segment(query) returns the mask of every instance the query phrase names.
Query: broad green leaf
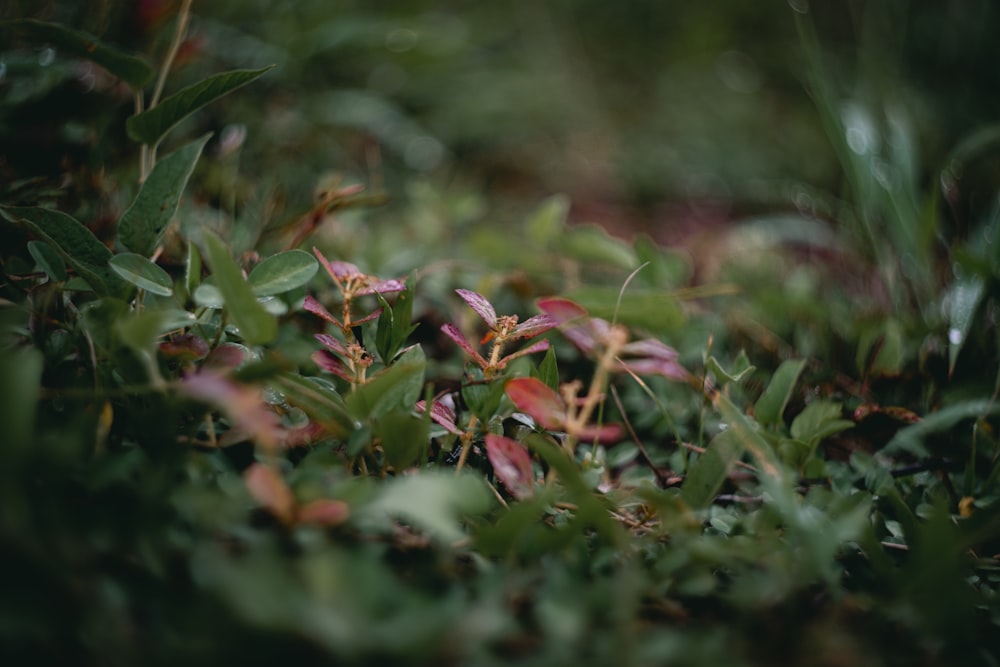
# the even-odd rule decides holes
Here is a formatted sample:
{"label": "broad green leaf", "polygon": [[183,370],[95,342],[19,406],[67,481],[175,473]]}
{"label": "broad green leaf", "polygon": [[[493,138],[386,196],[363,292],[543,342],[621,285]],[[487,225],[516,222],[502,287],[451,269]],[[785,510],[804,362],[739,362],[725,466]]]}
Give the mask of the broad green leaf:
{"label": "broad green leaf", "polygon": [[305,378],[296,373],[285,372],[271,378],[270,384],[284,395],[288,403],[301,409],[314,421],[320,424],[335,436],[342,439],[361,426],[349,414],[342,398],[336,391],[320,382]]}
{"label": "broad green leaf", "polygon": [[151,65],[140,57],[128,54],[116,48],[105,44],[90,34],[57,24],[28,19],[19,19],[0,22],[0,27],[13,29],[34,42],[51,44],[65,53],[89,60],[101,66],[130,85],[134,89],[140,89],[152,81],[155,73]]}
{"label": "broad green leaf", "polygon": [[396,362],[367,383],[358,387],[347,396],[346,403],[352,415],[359,420],[377,418],[394,410],[412,407],[418,401],[423,386],[426,363],[422,347],[414,346],[400,357]]}
{"label": "broad green leaf", "polygon": [[318,271],[319,265],[315,258],[309,253],[299,250],[291,250],[271,256],[256,266],[249,275],[248,280],[253,291],[258,297],[271,296],[284,293],[300,287],[308,282]]}
{"label": "broad green leaf", "polygon": [[275,340],[278,331],[276,318],[267,312],[263,306],[258,302],[249,285],[244,279],[239,267],[229,254],[227,247],[215,234],[207,230],[203,230],[202,235],[203,245],[216,285],[223,296],[230,319],[238,328],[243,339],[250,345],[262,345]]}
{"label": "broad green leaf", "polygon": [[362,510],[401,519],[426,533],[430,537],[440,542],[447,544],[463,539],[466,535],[463,525],[464,517],[480,515],[489,511],[494,503],[485,483],[479,475],[424,471],[417,474],[397,477],[387,480],[377,498]]}
{"label": "broad green leaf", "polygon": [[12,454],[18,453],[32,446],[36,407],[39,397],[44,360],[41,352],[33,347],[21,349],[16,352],[9,349],[0,349],[0,419],[3,423],[5,458],[8,463]]}
{"label": "broad green leaf", "polygon": [[124,213],[118,223],[119,240],[128,249],[138,254],[148,256],[152,254],[173,217],[186,184],[211,134],[209,133],[184,146],[158,161],[131,205]]}
{"label": "broad green leaf", "polygon": [[150,310],[145,310],[129,314],[115,323],[115,328],[122,342],[136,352],[147,352],[152,348],[154,343],[163,331],[167,316],[166,311]]}
{"label": "broad green leaf", "polygon": [[727,430],[712,439],[705,451],[689,469],[687,476],[681,488],[682,499],[693,509],[702,509],[710,505],[733,467],[743,454],[745,448],[742,441],[736,436],[734,431]]}
{"label": "broad green leaf", "polygon": [[561,193],[550,197],[541,203],[525,222],[525,231],[534,248],[543,248],[559,237],[565,228],[566,220],[570,205],[569,198]]}
{"label": "broad green leaf", "polygon": [[953,371],[959,354],[967,338],[985,292],[985,284],[981,277],[974,275],[958,279],[949,291],[949,329],[948,333],[949,345],[949,372]]}
{"label": "broad green leaf", "polygon": [[675,331],[683,325],[685,318],[675,298],[662,290],[648,290],[630,289],[622,295],[619,303],[619,287],[586,286],[567,291],[564,296],[584,307],[592,316],[608,320],[615,318],[619,322],[628,326],[639,327],[656,332]]}
{"label": "broad green leaf", "polygon": [[165,99],[153,108],[129,118],[125,124],[129,137],[138,142],[150,145],[158,143],[163,136],[186,117],[204,106],[228,93],[253,81],[274,67],[274,65],[256,70],[235,70],[218,74],[183,89]]}
{"label": "broad green leaf", "polygon": [[770,382],[756,403],[754,413],[758,422],[765,426],[776,426],[782,422],[783,413],[805,364],[805,360],[785,360],[775,372]]}
{"label": "broad green leaf", "polygon": [[72,217],[59,211],[37,207],[0,207],[0,213],[10,221],[25,226],[59,251],[66,261],[90,286],[98,295],[124,295],[131,288],[111,270],[108,263],[112,255],[111,251],[97,239],[89,229]]}
{"label": "broad green leaf", "polygon": [[66,268],[64,260],[57,250],[51,245],[42,241],[30,241],[27,245],[28,252],[52,281],[59,282],[65,282],[67,278]]}
{"label": "broad green leaf", "polygon": [[585,264],[592,263],[615,266],[626,269],[634,269],[638,264],[637,257],[631,248],[621,240],[611,236],[603,229],[595,225],[583,225],[571,227],[560,239],[559,249],[567,255]]}
{"label": "broad green leaf", "polygon": [[633,242],[633,249],[640,264],[646,264],[645,268],[637,275],[636,284],[659,289],[674,289],[686,285],[691,275],[691,266],[689,261],[679,252],[662,247],[646,234],[639,234]]}
{"label": "broad green leaf", "polygon": [[427,420],[403,411],[396,411],[384,415],[375,421],[372,427],[373,433],[380,441],[387,463],[398,470],[409,467],[417,463],[429,442],[429,425]]}
{"label": "broad green leaf", "polygon": [[222,293],[214,283],[210,276],[206,281],[197,285],[192,294],[193,299],[198,306],[215,309],[222,309],[225,305],[225,299]]}
{"label": "broad green leaf", "polygon": [[855,425],[853,421],[841,419],[842,407],[840,403],[827,400],[816,400],[809,404],[796,416],[791,425],[790,430],[791,436],[796,439],[808,444],[813,448],[823,439],[841,431],[851,428]]}
{"label": "broad green leaf", "polygon": [[142,255],[131,253],[122,253],[112,257],[109,263],[111,269],[128,282],[145,291],[162,296],[171,296],[173,292],[173,283],[169,274],[159,266]]}

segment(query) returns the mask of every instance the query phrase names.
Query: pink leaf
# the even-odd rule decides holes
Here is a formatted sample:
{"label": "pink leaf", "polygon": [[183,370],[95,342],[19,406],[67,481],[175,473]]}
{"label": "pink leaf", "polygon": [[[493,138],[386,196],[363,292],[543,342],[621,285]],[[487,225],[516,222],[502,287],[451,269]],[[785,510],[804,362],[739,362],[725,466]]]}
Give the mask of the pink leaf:
{"label": "pink leaf", "polygon": [[[449,432],[455,435],[463,436],[463,431],[457,427],[455,412],[449,407],[440,401],[433,401],[431,407],[431,419],[443,427]],[[416,403],[415,408],[420,412],[426,412],[426,405],[425,401],[421,400]]]}
{"label": "pink leaf", "polygon": [[449,322],[441,326],[441,331],[458,345],[477,362],[480,366],[484,368],[488,365],[485,359],[476,351],[457,327]]}
{"label": "pink leaf", "polygon": [[505,357],[500,362],[500,367],[503,368],[511,361],[526,355],[547,350],[550,346],[549,341],[545,340],[535,343]]}
{"label": "pink leaf", "polygon": [[480,294],[471,290],[459,289],[455,289],[456,293],[480,316],[490,329],[496,329],[497,323],[497,316],[495,310],[488,300]]}
{"label": "pink leaf", "polygon": [[621,425],[617,424],[606,424],[599,427],[595,426],[587,426],[582,429],[579,436],[581,441],[587,442],[595,440],[603,444],[615,443],[622,439],[624,431]]}
{"label": "pink leaf", "polygon": [[297,514],[297,522],[301,524],[310,524],[330,527],[342,524],[349,518],[350,512],[349,506],[345,501],[328,499],[319,499],[305,504],[300,507]]}
{"label": "pink leaf", "polygon": [[215,369],[226,371],[236,369],[251,358],[250,350],[242,345],[234,343],[223,343],[210,352],[205,359],[201,366],[202,370]]}
{"label": "pink leaf", "polygon": [[555,327],[557,323],[552,317],[546,314],[534,316],[517,325],[512,333],[512,338],[531,338],[541,334]]}
{"label": "pink leaf", "polygon": [[215,372],[203,371],[187,376],[181,381],[180,388],[182,392],[193,398],[220,408],[230,420],[234,428],[252,438],[265,448],[275,448],[284,435],[278,416],[264,402],[259,389],[238,383],[227,377]]}
{"label": "pink leaf", "polygon": [[357,295],[368,295],[376,293],[383,294],[387,294],[400,292],[406,290],[405,282],[394,279],[385,280],[379,281],[356,292]]}
{"label": "pink leaf", "polygon": [[676,360],[678,356],[677,351],[658,340],[649,338],[629,343],[622,349],[623,354],[641,357],[653,357],[668,360]]}
{"label": "pink leaf", "polygon": [[353,384],[358,380],[350,371],[340,358],[338,358],[326,350],[317,350],[310,355],[311,360],[321,368]]}
{"label": "pink leaf", "polygon": [[381,315],[383,308],[379,308],[374,311],[368,315],[356,320],[351,320],[352,327],[361,324],[377,319]]}
{"label": "pink leaf", "polygon": [[536,378],[516,378],[506,381],[505,392],[518,409],[532,417],[538,424],[547,429],[560,429],[565,422],[567,409],[564,402],[558,394],[542,382]]}
{"label": "pink leaf", "polygon": [[504,436],[493,434],[486,434],[485,441],[487,456],[497,477],[515,498],[521,499],[531,496],[534,490],[535,480],[531,456],[522,444]]}
{"label": "pink leaf", "polygon": [[310,295],[305,298],[303,305],[303,309],[341,327],[342,326],[338,319],[334,316],[321,304],[312,296]]}
{"label": "pink leaf", "polygon": [[597,327],[595,322],[590,319],[586,309],[572,301],[561,298],[544,298],[537,301],[538,307],[555,321],[564,335],[585,353],[591,352],[598,344],[600,335],[608,327],[606,322],[604,327]]}
{"label": "pink leaf", "polygon": [[689,373],[676,360],[672,360],[652,357],[624,360],[620,362],[620,370],[629,370],[637,375],[660,375],[672,380],[685,381],[689,378]]}
{"label": "pink leaf", "polygon": [[329,334],[315,334],[314,337],[317,340],[328,349],[338,354],[346,356],[347,355],[347,351],[343,344],[340,340]]}
{"label": "pink leaf", "polygon": [[185,361],[192,361],[204,358],[209,352],[209,348],[207,342],[201,337],[194,334],[181,334],[170,338],[170,339],[159,344],[159,349],[160,353],[167,357],[178,359]]}
{"label": "pink leaf", "polygon": [[278,472],[272,467],[259,463],[254,463],[245,471],[244,476],[245,483],[252,497],[260,504],[283,522],[288,524],[293,521],[295,512],[295,502],[292,492]]}

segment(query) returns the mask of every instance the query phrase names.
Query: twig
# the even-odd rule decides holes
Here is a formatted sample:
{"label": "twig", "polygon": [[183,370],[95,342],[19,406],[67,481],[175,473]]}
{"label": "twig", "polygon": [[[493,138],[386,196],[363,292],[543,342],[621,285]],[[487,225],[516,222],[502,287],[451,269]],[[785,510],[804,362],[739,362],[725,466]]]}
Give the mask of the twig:
{"label": "twig", "polygon": [[625,426],[630,436],[637,447],[641,457],[646,465],[653,471],[661,488],[666,488],[668,480],[672,477],[670,474],[659,469],[652,460],[648,452],[634,430],[626,414],[619,393],[613,383],[610,387],[611,393],[620,414],[622,415]]}

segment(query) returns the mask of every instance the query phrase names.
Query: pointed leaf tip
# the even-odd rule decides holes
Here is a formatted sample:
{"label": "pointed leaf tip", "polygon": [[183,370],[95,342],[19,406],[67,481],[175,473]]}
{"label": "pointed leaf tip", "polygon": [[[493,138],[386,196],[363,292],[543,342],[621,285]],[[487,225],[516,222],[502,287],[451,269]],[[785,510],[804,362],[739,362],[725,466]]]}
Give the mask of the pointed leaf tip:
{"label": "pointed leaf tip", "polygon": [[494,434],[487,434],[485,440],[487,456],[497,477],[514,497],[520,499],[533,495],[535,481],[531,457],[523,445],[509,438]]}

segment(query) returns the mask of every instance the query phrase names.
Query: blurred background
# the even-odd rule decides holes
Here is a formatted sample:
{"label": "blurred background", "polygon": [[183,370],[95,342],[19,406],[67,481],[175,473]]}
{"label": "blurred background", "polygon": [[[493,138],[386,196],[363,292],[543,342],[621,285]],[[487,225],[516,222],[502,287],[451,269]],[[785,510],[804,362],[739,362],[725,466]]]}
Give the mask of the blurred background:
{"label": "blurred background", "polygon": [[[919,150],[920,179],[933,180],[958,139],[998,118],[1000,45],[994,37],[1000,10],[989,0],[953,2],[855,1],[840,3],[714,1],[709,3],[650,0],[610,3],[593,0],[541,0],[500,2],[299,0],[276,9],[271,2],[248,0],[241,2],[194,2],[194,21],[167,92],[223,69],[279,65],[265,79],[197,120],[230,142],[224,150],[240,147],[239,170],[251,190],[267,179],[292,209],[310,200],[322,180],[334,174],[384,190],[401,211],[426,183],[461,200],[453,215],[504,219],[556,191],[570,195],[573,219],[592,221],[624,234],[637,228],[672,243],[735,217],[783,209],[821,215],[825,196],[841,191],[842,171],[809,91],[807,65],[795,16],[807,11],[821,46],[827,80],[842,105],[837,112],[879,127],[888,109],[909,126]],[[72,99],[82,117],[103,109],[84,94],[103,85],[91,72],[71,86],[54,74],[49,80],[11,83],[17,62],[7,62],[0,84],[7,105],[0,129],[7,178],[55,167],[76,144],[95,144],[104,136],[93,123],[61,128],[58,140],[44,131],[44,115],[30,113],[58,94]],[[34,16],[68,23],[159,58],[178,2],[170,0],[71,3],[8,1],[0,15]],[[43,154],[12,155],[31,141],[48,143],[51,165],[39,164]],[[111,111],[106,126],[117,131],[128,104]],[[39,132],[28,137],[22,123],[30,118]]]}

